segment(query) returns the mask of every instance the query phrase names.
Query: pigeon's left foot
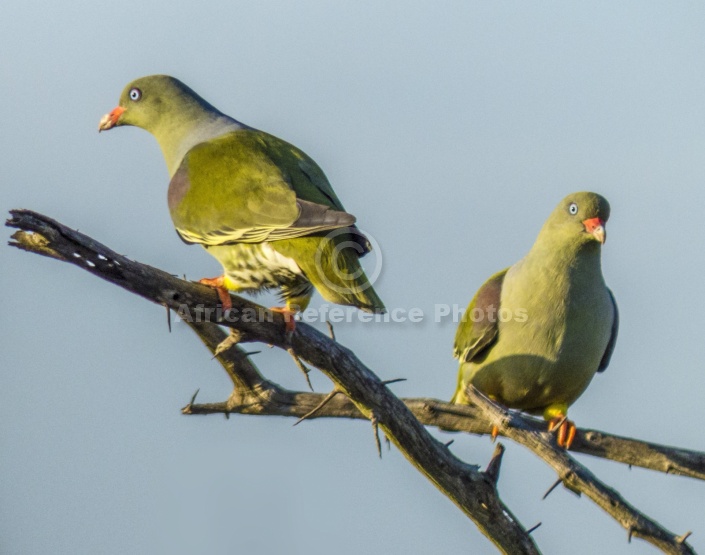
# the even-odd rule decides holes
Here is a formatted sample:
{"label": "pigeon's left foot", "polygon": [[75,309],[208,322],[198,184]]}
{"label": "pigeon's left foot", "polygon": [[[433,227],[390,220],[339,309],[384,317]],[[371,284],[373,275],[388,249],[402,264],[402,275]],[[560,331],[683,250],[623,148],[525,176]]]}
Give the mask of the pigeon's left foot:
{"label": "pigeon's left foot", "polygon": [[557,439],[556,439],[558,446],[568,450],[570,447],[575,437],[577,429],[575,423],[567,419],[566,415],[561,415],[553,418],[548,422],[548,428],[549,432],[556,431]]}
{"label": "pigeon's left foot", "polygon": [[224,275],[213,278],[204,278],[199,280],[199,283],[206,285],[215,289],[218,295],[218,297],[222,306],[223,312],[229,311],[232,307],[232,300],[228,291],[224,285]]}
{"label": "pigeon's left foot", "polygon": [[285,320],[285,333],[287,340],[290,339],[294,332],[296,327],[295,316],[298,313],[287,306],[285,307],[271,307],[270,311],[282,314]]}

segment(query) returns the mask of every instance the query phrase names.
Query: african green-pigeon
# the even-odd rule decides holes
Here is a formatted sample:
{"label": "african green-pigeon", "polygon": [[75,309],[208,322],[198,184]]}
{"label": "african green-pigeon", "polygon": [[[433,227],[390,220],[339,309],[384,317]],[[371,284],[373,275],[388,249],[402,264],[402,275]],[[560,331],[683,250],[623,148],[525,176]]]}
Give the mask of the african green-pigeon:
{"label": "african green-pigeon", "polygon": [[594,193],[580,192],[564,198],[546,221],[529,253],[516,264],[490,277],[472,299],[458,328],[453,352],[460,362],[457,388],[452,403],[469,404],[465,391],[468,383],[505,406],[544,416],[551,429],[558,427],[558,444],[568,448],[575,434],[575,425],[566,419],[568,408],[586,389],[595,373],[605,371],[616,343],[618,327],[618,311],[613,295],[605,284],[601,268],[601,247],[605,240],[605,225],[611,209],[606,199]]}
{"label": "african green-pigeon", "polygon": [[163,74],[139,78],[127,85],[116,108],[100,120],[99,131],[122,125],[138,126],[153,134],[161,147],[171,178],[168,193],[168,205],[177,232],[185,242],[201,244],[223,265],[223,276],[200,281],[216,288],[224,308],[232,306],[228,291],[256,291],[278,288],[287,306],[282,310],[290,323],[289,315],[308,306],[314,286],[326,300],[372,312],[384,312],[384,305],[373,289],[359,263],[358,258],[370,250],[369,242],[355,227],[355,217],[346,212],[321,169],[310,157],[294,146],[276,137],[243,124],[216,109],[179,80]]}

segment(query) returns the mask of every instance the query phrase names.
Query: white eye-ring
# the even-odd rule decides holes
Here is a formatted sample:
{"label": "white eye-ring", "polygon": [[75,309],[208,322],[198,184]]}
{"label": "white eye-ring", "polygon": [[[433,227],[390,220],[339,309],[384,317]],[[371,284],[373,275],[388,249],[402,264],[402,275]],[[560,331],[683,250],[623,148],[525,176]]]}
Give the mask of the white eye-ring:
{"label": "white eye-ring", "polygon": [[138,88],[132,88],[129,92],[129,98],[133,101],[138,101],[142,98],[142,93],[140,89]]}
{"label": "white eye-ring", "polygon": [[571,203],[568,208],[569,213],[572,215],[576,215],[578,212],[579,208],[577,204],[575,203]]}

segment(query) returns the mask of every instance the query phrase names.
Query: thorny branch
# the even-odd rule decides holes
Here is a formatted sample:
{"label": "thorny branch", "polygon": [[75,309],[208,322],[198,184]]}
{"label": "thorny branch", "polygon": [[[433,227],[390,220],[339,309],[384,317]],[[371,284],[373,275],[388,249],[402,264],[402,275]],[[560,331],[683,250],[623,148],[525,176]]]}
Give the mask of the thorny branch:
{"label": "thorny branch", "polygon": [[[475,392],[476,405],[470,407],[458,406],[427,398],[399,399],[347,349],[305,324],[299,324],[289,344],[285,339],[283,318],[241,298],[232,296],[234,312],[242,314],[245,310],[260,311],[268,318],[221,321],[216,310],[217,296],[211,288],[176,278],[160,270],[130,260],[90,238],[40,214],[24,210],[14,210],[6,225],[21,229],[13,235],[12,246],[73,264],[147,299],[177,311],[187,306],[195,321],[187,322],[214,354],[226,336],[216,323],[231,327],[230,349],[220,351],[217,357],[234,383],[233,392],[224,403],[195,404],[195,397],[182,411],[187,414],[236,413],[316,418],[327,417],[360,418],[372,420],[418,470],[459,507],[501,551],[508,553],[539,553],[529,534],[499,498],[496,488],[503,449],[498,450],[485,472],[461,461],[426,431],[424,425],[479,434],[489,434],[494,423],[499,425],[501,434],[531,449],[555,469],[565,486],[583,492],[627,528],[630,537],[641,537],[667,553],[695,553],[686,541],[687,534],[677,537],[632,507],[614,490],[601,483],[592,473],[555,445],[544,424],[532,418],[503,409]],[[579,430],[572,447],[574,451],[660,471],[705,479],[705,454],[621,437],[593,430]],[[336,395],[289,391],[265,379],[239,344],[259,340],[284,349],[325,373],[335,384]]]}
{"label": "thorny branch", "polygon": [[629,504],[616,490],[605,485],[589,470],[569,455],[565,450],[556,448],[555,443],[549,439],[545,433],[537,432],[524,424],[523,419],[516,413],[511,412],[492,401],[471,385],[467,389],[468,398],[481,410],[490,422],[500,427],[505,436],[530,449],[554,469],[565,486],[573,491],[586,494],[589,498],[608,513],[627,530],[629,542],[633,537],[640,537],[651,543],[666,553],[693,553],[692,549],[684,543],[689,533],[683,536],[676,536]]}
{"label": "thorny branch", "polygon": [[[459,460],[445,446],[430,435],[409,410],[351,351],[307,325],[300,324],[287,342],[283,316],[264,311],[261,318],[229,318],[221,323],[236,330],[240,342],[259,341],[284,349],[325,373],[345,396],[393,442],[403,455],[443,493],[456,504],[503,553],[538,554],[539,550],[531,537],[499,497],[495,483],[476,467]],[[177,311],[186,307],[193,308],[197,319],[215,323],[219,320],[216,308],[218,300],[214,290],[202,285],[181,280],[163,271],[129,260],[88,237],[42,215],[28,211],[14,210],[7,225],[21,229],[13,235],[13,246],[77,265],[91,273],[147,299]],[[262,307],[233,295],[231,314],[257,313]],[[230,373],[233,378],[237,372],[234,365]]]}
{"label": "thorny branch", "polygon": [[[402,399],[421,422],[447,429],[451,425],[447,419],[439,418],[439,407],[446,405],[452,410],[457,408],[475,411],[472,416],[452,415],[451,420],[457,419],[461,422],[453,429],[464,429],[463,420],[480,421],[484,427],[473,431],[477,433],[489,434],[493,425],[499,426],[501,434],[530,449],[554,469],[559,477],[546,496],[560,483],[573,491],[585,494],[608,513],[627,530],[629,542],[633,536],[645,539],[666,553],[695,553],[685,542],[690,533],[678,537],[633,507],[615,490],[605,485],[591,472],[562,449],[557,448],[546,426],[529,417],[503,408],[472,388],[467,394],[474,402],[473,407],[458,407],[430,399]],[[351,402],[338,396],[320,394],[289,391],[265,379],[240,347],[236,347],[219,360],[233,380],[234,389],[229,399],[222,403],[194,404],[194,400],[181,410],[187,414],[237,413],[297,416],[313,418],[324,417],[363,418]],[[221,330],[207,324],[188,323],[212,352],[225,336]],[[504,448],[500,444],[485,472],[496,484]],[[257,384],[253,390],[242,382],[245,375],[248,384]],[[429,403],[436,404],[436,409],[428,411]]]}

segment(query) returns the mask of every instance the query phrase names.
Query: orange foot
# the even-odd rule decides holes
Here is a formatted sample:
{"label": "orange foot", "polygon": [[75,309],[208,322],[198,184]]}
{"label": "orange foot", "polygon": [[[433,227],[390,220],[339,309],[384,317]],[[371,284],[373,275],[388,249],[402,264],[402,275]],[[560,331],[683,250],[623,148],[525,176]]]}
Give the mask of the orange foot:
{"label": "orange foot", "polygon": [[229,293],[224,284],[224,276],[222,275],[214,278],[204,278],[199,280],[199,283],[212,287],[216,290],[219,299],[222,306],[223,312],[226,312],[232,308],[232,301]]}
{"label": "orange foot", "polygon": [[573,421],[568,420],[566,416],[559,415],[551,419],[548,423],[548,431],[551,432],[555,430],[557,431],[557,442],[558,446],[566,449],[567,451],[569,449],[576,435],[576,427]]}
{"label": "orange foot", "polygon": [[497,425],[493,425],[491,432],[491,441],[494,443],[496,439],[499,434],[499,428]]}
{"label": "orange foot", "polygon": [[287,338],[290,338],[293,334],[296,327],[296,323],[294,317],[297,312],[287,307],[271,307],[270,311],[282,314],[285,320],[285,333]]}

